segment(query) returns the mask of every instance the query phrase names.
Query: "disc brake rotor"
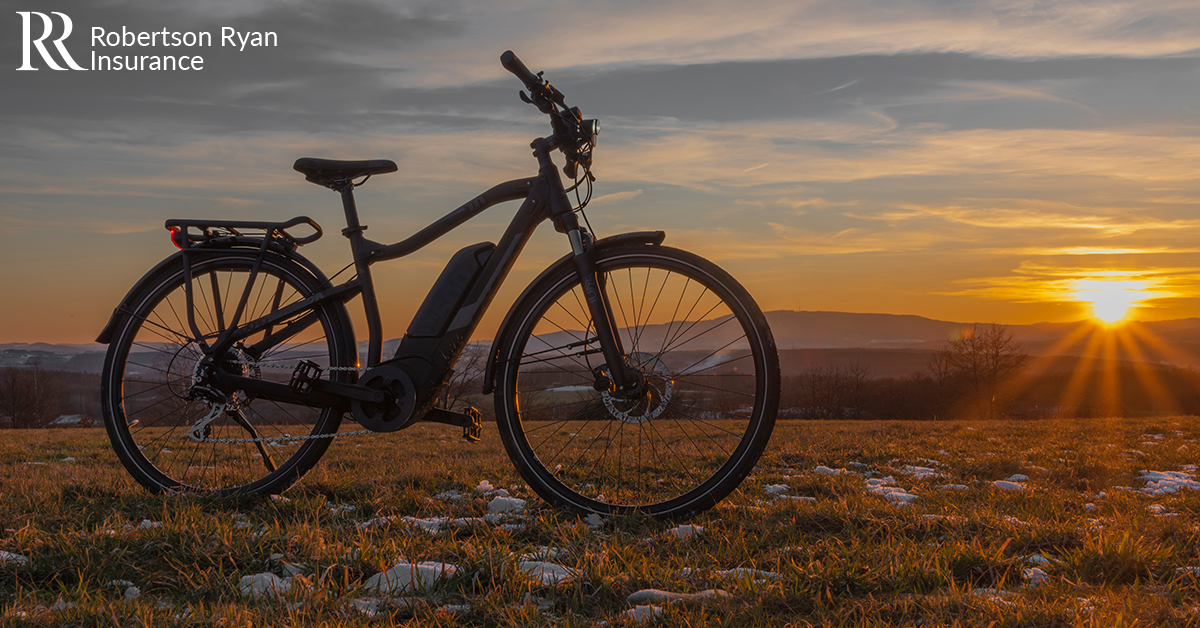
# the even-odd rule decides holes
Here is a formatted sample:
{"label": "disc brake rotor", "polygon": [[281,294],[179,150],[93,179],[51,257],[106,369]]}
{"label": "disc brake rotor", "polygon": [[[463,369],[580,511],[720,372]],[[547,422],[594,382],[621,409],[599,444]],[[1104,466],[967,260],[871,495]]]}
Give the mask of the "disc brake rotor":
{"label": "disc brake rotor", "polygon": [[[638,352],[630,354],[627,358],[629,366],[636,369],[642,374],[645,384],[644,390],[640,396],[627,398],[609,391],[602,391],[601,396],[606,408],[613,417],[626,423],[639,424],[653,420],[662,414],[668,406],[673,393],[674,383],[672,374],[666,365],[659,359],[651,354]],[[601,368],[605,375],[611,377],[606,366]]]}

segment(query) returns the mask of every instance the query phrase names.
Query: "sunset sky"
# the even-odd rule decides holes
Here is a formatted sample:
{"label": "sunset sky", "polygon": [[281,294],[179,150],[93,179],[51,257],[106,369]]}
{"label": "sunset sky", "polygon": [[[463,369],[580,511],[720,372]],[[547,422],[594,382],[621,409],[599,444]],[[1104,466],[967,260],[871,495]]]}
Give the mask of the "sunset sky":
{"label": "sunset sky", "polygon": [[[216,2],[5,2],[0,54],[5,61],[0,109],[0,342],[91,343],[126,290],[152,265],[174,251],[162,223],[169,218],[286,219],[303,213],[322,223],[326,236],[301,250],[331,275],[350,262],[338,198],[290,169],[297,156],[393,159],[400,172],[372,179],[357,196],[371,239],[396,242],[500,181],[536,174],[527,143],[548,130],[545,117],[516,98],[520,85],[497,61],[510,48],[603,126],[595,162],[596,197],[587,213],[600,236],[645,229],[665,229],[668,244],[692,250],[725,266],[751,290],[763,308],[913,314],[945,320],[1014,323],[1076,320],[1090,316],[1089,296],[1121,289],[1141,321],[1200,316],[1200,4],[1193,0],[1068,2],[933,0],[723,2],[543,2],[224,1]],[[411,258],[375,266],[387,337],[399,337],[449,254],[471,243],[498,239],[517,204],[496,207]],[[65,45],[80,64],[95,54],[199,54],[206,60],[202,71],[51,71],[17,71],[22,55],[20,10],[67,13],[75,26]],[[88,34],[97,26],[116,31],[273,31],[277,48],[94,48]],[[569,249],[565,239],[546,224],[531,243],[478,335],[489,339],[510,301],[536,273]]]}

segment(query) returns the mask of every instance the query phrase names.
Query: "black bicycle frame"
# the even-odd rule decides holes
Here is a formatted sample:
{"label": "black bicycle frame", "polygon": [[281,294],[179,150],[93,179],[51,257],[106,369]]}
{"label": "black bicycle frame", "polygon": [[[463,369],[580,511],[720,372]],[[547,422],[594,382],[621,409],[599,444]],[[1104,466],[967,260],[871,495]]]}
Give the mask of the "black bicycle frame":
{"label": "black bicycle frame", "polygon": [[[382,327],[370,267],[373,263],[403,257],[420,249],[497,203],[525,198],[498,244],[484,243],[463,249],[450,262],[422,305],[390,362],[400,362],[411,370],[420,396],[426,397],[447,379],[452,368],[517,258],[538,225],[548,218],[571,242],[574,263],[595,325],[594,331],[603,351],[614,385],[629,390],[641,384],[634,369],[626,369],[619,336],[614,333],[613,317],[594,267],[594,252],[589,234],[582,231],[550,154],[555,147],[553,138],[541,138],[531,145],[539,164],[538,177],[519,179],[498,184],[405,240],[388,246],[368,239],[363,234],[367,227],[360,223],[351,182],[346,181],[339,188],[348,227],[342,232],[350,241],[357,277],[349,281],[320,291],[300,301],[275,310],[257,320],[238,326],[239,319],[263,258],[274,236],[269,228],[231,325],[208,345],[201,344],[207,356],[222,356],[240,340],[266,329],[263,340],[241,349],[253,360],[318,321],[313,306],[329,300],[346,301],[361,293],[369,332],[368,368],[382,364]],[[232,374],[218,368],[217,381],[221,386],[279,400],[312,405],[345,405],[349,398],[378,403],[383,395],[362,386],[321,380],[315,389],[303,394],[284,384]],[[465,286],[452,275],[457,265],[469,267],[468,255],[480,266]],[[188,306],[191,311],[191,275],[186,246],[184,250]],[[193,322],[192,328],[198,339],[202,336]]]}

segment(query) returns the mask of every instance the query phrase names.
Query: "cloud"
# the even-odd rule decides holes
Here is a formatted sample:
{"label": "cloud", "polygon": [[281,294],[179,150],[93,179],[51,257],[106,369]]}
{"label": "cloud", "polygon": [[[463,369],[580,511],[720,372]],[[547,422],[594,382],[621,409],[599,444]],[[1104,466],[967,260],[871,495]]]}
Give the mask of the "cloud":
{"label": "cloud", "polygon": [[603,195],[592,199],[588,206],[602,205],[608,203],[620,203],[638,197],[644,192],[639,188],[638,190],[626,191]]}

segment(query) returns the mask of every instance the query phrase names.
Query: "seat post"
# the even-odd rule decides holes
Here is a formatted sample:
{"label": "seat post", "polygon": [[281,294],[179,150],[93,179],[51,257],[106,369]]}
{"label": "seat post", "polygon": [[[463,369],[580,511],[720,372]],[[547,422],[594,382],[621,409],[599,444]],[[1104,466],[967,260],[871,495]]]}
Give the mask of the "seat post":
{"label": "seat post", "polygon": [[363,232],[368,228],[360,223],[353,192],[354,184],[348,180],[337,183],[336,190],[340,193],[346,218],[347,226],[342,232],[350,241],[358,279],[362,287],[361,293],[369,334],[368,366],[374,366],[380,363],[382,358],[382,328],[379,310],[370,270],[370,262],[365,238]]}
{"label": "seat post", "polygon": [[354,184],[350,181],[344,181],[335,189],[340,193],[347,224],[347,229],[343,230],[343,234],[350,238],[352,232],[356,232],[360,233],[367,228],[361,226],[353,193]]}

